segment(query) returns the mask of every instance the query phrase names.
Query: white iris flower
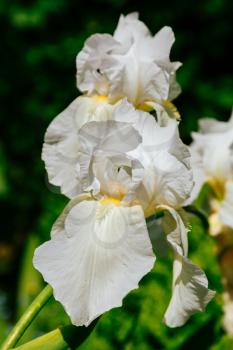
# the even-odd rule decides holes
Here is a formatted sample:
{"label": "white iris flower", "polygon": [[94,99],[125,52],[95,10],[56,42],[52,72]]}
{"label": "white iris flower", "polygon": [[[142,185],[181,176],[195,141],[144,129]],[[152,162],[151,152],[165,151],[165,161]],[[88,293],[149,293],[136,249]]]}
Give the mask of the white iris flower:
{"label": "white iris flower", "polygon": [[114,103],[120,99],[126,97],[136,108],[145,110],[156,109],[157,104],[163,105],[167,110],[171,116],[179,118],[179,114],[170,101],[177,97],[181,91],[176,79],[176,71],[182,64],[178,62],[171,62],[169,58],[171,47],[175,40],[173,32],[170,27],[164,27],[153,37],[145,24],[138,19],[138,13],[132,13],[126,16],[121,15],[116,29],[113,35],[107,34],[93,34],[86,42],[84,47],[78,55],[76,60],[77,68],[77,86],[81,91],[89,96],[106,96],[110,102]]}
{"label": "white iris flower", "polygon": [[[99,315],[112,308],[122,305],[123,298],[132,290],[138,287],[139,280],[153,268],[155,258],[145,219],[158,211],[166,212],[162,220],[166,239],[174,254],[173,296],[164,317],[166,324],[172,327],[180,326],[196,311],[203,310],[214,294],[209,288],[205,274],[188,260],[187,230],[178,210],[187,199],[191,191],[193,184],[189,161],[189,152],[179,139],[176,122],[172,121],[162,128],[152,116],[144,112],[135,111],[125,100],[113,110],[110,120],[89,122],[78,128],[72,124],[76,117],[65,118],[61,115],[54,123],[53,127],[48,131],[51,142],[49,146],[61,147],[64,164],[64,174],[70,173],[67,169],[66,154],[71,154],[74,161],[68,164],[74,172],[79,164],[79,176],[74,178],[74,185],[72,189],[72,199],[53,227],[50,241],[46,242],[35,251],[34,265],[42,274],[45,280],[53,287],[55,298],[61,302],[75,325],[87,325]],[[57,169],[61,171],[59,154],[57,161]],[[72,133],[67,137],[71,128],[76,136],[72,140]],[[68,181],[63,183],[65,187],[72,179],[72,175]],[[79,194],[79,190],[88,192]],[[61,132],[68,129],[68,134]],[[53,155],[58,156],[57,149]],[[78,139],[78,145],[73,141]]]}
{"label": "white iris flower", "polygon": [[194,140],[191,146],[193,168],[196,185],[193,197],[195,198],[199,192],[204,182],[208,182],[214,191],[215,194],[218,201],[215,203],[218,219],[227,226],[233,228],[233,114],[228,122],[220,122],[216,120],[208,119],[202,119],[200,122],[200,133],[193,133],[193,138]]}
{"label": "white iris flower", "polygon": [[[61,188],[61,192],[72,199],[52,228],[51,239],[36,250],[34,257],[34,265],[53,288],[55,298],[61,302],[75,325],[88,325],[96,318],[107,310],[122,305],[123,298],[132,290],[138,287],[138,283],[153,267],[155,260],[154,252],[163,249],[161,244],[152,247],[153,238],[159,240],[154,222],[147,228],[146,219],[158,212],[164,214],[160,220],[166,245],[173,252],[174,260],[172,297],[164,317],[165,323],[171,327],[182,326],[194,312],[203,310],[215,293],[208,289],[208,282],[204,273],[188,259],[188,230],[182,218],[180,209],[189,199],[193,186],[193,180],[190,162],[190,153],[179,137],[177,121],[169,117],[178,118],[178,112],[171,102],[181,91],[174,75],[181,63],[169,61],[169,53],[175,38],[170,27],[163,27],[153,38],[146,26],[138,19],[138,15],[134,13],[125,17],[121,16],[113,36],[106,34],[97,34],[90,37],[77,57],[77,86],[85,95],[78,98],[53,120],[46,132],[42,155],[51,183]],[[147,112],[155,109],[157,120]]]}

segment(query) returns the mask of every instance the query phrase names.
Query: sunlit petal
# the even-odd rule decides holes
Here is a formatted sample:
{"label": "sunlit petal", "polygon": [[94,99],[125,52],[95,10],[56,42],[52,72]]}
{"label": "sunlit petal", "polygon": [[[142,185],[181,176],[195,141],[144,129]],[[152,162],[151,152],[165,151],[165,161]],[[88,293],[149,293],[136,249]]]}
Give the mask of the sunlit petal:
{"label": "sunlit petal", "polygon": [[71,318],[73,325],[87,325],[102,313],[114,307],[121,306],[123,298],[133,289],[137,288],[140,279],[152,269],[155,260],[147,230],[143,212],[140,206],[128,207],[123,207],[108,203],[86,200],[79,202],[74,199],[73,208],[71,204],[57,226],[56,231],[51,240],[45,243],[36,250],[34,258],[34,265],[42,274],[44,278],[53,288],[55,298],[62,303]]}

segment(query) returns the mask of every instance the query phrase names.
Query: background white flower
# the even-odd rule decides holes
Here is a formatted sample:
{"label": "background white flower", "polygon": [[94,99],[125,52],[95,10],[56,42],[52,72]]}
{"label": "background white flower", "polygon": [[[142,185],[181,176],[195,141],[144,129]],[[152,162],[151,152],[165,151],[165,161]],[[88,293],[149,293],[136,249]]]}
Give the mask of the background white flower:
{"label": "background white flower", "polygon": [[193,142],[191,146],[192,160],[192,164],[194,171],[194,175],[196,184],[193,199],[197,196],[202,186],[207,181],[212,188],[218,201],[218,209],[215,201],[215,208],[218,212],[219,218],[224,224],[233,228],[233,205],[232,201],[233,195],[233,113],[228,122],[221,122],[211,119],[202,119],[200,122],[200,132],[193,133]]}

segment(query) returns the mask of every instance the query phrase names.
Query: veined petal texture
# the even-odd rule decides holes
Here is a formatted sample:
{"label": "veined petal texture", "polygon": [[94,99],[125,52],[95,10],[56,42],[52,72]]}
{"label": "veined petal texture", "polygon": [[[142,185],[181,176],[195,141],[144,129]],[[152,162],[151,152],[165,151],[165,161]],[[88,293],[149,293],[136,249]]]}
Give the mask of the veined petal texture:
{"label": "veined petal texture", "polygon": [[51,240],[45,243],[36,250],[34,258],[34,265],[42,274],[44,278],[53,288],[55,298],[63,304],[73,323],[78,326],[87,325],[101,314],[110,309],[122,305],[122,299],[132,290],[138,287],[138,284],[142,277],[152,269],[155,259],[147,230],[143,212],[141,206],[125,207],[109,203],[94,201],[87,198],[86,201],[82,196],[81,200],[75,198],[56,225],[55,229],[56,233],[52,235]]}

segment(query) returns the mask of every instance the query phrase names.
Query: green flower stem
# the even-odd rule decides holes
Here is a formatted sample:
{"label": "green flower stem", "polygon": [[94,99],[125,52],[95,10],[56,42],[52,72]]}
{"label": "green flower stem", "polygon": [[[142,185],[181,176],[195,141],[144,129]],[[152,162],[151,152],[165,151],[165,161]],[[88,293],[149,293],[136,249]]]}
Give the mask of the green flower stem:
{"label": "green flower stem", "polygon": [[7,350],[13,348],[29,326],[41,309],[46,303],[49,300],[53,293],[53,291],[50,285],[47,285],[27,309],[15,326],[13,328],[4,342],[1,348],[1,350]]}
{"label": "green flower stem", "polygon": [[14,349],[17,350],[69,350],[74,349],[81,345],[88,337],[94,328],[98,320],[94,320],[89,327],[78,327],[71,325],[61,327],[54,330],[44,335],[37,338]]}

